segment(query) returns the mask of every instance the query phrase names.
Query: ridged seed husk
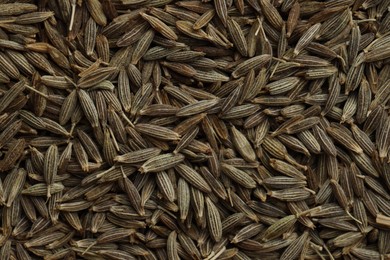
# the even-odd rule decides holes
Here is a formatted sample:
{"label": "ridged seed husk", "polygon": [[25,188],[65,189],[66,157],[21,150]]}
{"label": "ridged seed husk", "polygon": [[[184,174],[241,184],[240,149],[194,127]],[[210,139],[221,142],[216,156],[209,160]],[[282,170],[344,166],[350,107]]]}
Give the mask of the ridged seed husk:
{"label": "ridged seed husk", "polygon": [[181,154],[173,154],[169,153],[167,154],[162,154],[148,160],[141,166],[140,171],[143,173],[152,172],[156,172],[164,170],[169,169],[177,165],[183,161],[185,157]]}

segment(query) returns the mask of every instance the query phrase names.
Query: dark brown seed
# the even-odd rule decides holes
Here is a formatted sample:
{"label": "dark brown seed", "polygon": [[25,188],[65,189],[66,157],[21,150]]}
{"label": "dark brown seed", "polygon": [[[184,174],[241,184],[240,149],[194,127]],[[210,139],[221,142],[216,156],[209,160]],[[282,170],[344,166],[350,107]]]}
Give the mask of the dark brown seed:
{"label": "dark brown seed", "polygon": [[390,13],[388,0],[337,0],[333,1],[257,0],[174,1],[170,0],[102,0],[12,1],[0,0],[0,196],[1,211],[0,259],[208,259],[387,259],[390,251],[390,193],[390,136],[390,119],[388,115],[390,88]]}

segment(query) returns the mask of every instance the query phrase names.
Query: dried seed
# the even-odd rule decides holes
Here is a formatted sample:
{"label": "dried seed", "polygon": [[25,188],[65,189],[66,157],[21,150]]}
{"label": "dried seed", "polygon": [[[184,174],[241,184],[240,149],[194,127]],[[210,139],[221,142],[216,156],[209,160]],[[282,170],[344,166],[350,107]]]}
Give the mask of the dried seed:
{"label": "dried seed", "polygon": [[157,172],[165,170],[173,167],[179,164],[184,160],[184,156],[181,154],[173,154],[167,153],[169,154],[162,154],[148,160],[140,167],[139,171],[142,173],[153,172]]}
{"label": "dried seed", "polygon": [[244,134],[243,134],[238,130],[234,127],[231,130],[232,134],[233,142],[238,151],[243,157],[243,158],[249,162],[252,162],[256,160],[256,156],[254,151],[251,145],[247,139]]}
{"label": "dried seed", "polygon": [[207,222],[211,237],[212,237],[214,241],[219,242],[222,238],[222,224],[220,215],[218,209],[208,196],[206,198],[207,218]]}
{"label": "dried seed", "polygon": [[301,37],[298,41],[294,49],[294,54],[297,55],[316,37],[320,31],[321,25],[320,23],[316,23],[309,28],[307,30]]}
{"label": "dried seed", "polygon": [[196,171],[184,164],[179,164],[175,166],[176,171],[180,174],[180,176],[184,178],[187,182],[195,187],[200,190],[207,193],[211,192],[211,188],[208,183],[204,180],[202,176],[197,173]]}
{"label": "dried seed", "polygon": [[232,19],[228,19],[227,22],[227,27],[230,34],[232,38],[232,40],[236,48],[237,48],[241,55],[246,56],[248,55],[247,43],[242,30],[241,29],[238,23]]}
{"label": "dried seed", "polygon": [[177,40],[178,38],[178,37],[174,31],[172,29],[159,19],[155,17],[148,15],[144,13],[141,13],[141,16],[157,31],[161,34],[168,39],[173,40]]}
{"label": "dried seed", "polygon": [[341,129],[334,127],[329,127],[325,130],[327,130],[328,134],[338,142],[343,145],[347,148],[359,154],[363,152],[362,148],[361,148],[351,136],[346,133]]}
{"label": "dried seed", "polygon": [[259,4],[260,2],[261,9],[263,12],[263,13],[268,21],[274,28],[279,30],[282,28],[283,24],[283,20],[276,8],[273,5],[270,1],[266,0],[260,0]]}

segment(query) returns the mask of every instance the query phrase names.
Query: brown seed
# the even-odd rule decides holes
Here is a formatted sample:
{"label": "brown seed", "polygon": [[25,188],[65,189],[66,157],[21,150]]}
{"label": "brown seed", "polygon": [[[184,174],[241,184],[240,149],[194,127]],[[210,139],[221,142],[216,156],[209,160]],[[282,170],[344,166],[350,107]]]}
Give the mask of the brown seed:
{"label": "brown seed", "polygon": [[146,14],[145,13],[141,13],[141,16],[147,21],[148,21],[151,26],[157,31],[161,34],[168,39],[173,40],[177,40],[178,38],[178,37],[174,31],[168,26],[163,22],[157,18]]}
{"label": "brown seed", "polygon": [[277,221],[268,228],[265,231],[262,235],[262,240],[264,241],[268,241],[278,237],[288,230],[294,225],[298,218],[294,215],[289,215]]}
{"label": "brown seed", "polygon": [[279,30],[282,28],[283,24],[283,20],[276,8],[273,5],[270,1],[266,0],[260,0],[259,4],[260,2],[261,9],[263,12],[266,18],[274,28]]}
{"label": "brown seed", "polygon": [[4,157],[0,162],[0,172],[3,172],[11,169],[16,166],[15,165],[15,164],[20,158],[23,154],[25,147],[25,140],[23,139],[18,139],[10,143],[10,147],[6,153]]}
{"label": "brown seed", "polygon": [[281,160],[275,159],[270,159],[269,164],[270,162],[271,167],[272,167],[276,170],[290,177],[295,177],[304,180],[306,180],[306,178],[304,174],[292,165],[285,162]]}
{"label": "brown seed", "polygon": [[98,113],[95,105],[91,98],[87,92],[81,89],[78,90],[78,95],[81,106],[83,109],[85,115],[88,120],[93,128],[97,128],[99,124]]}
{"label": "brown seed", "polygon": [[104,13],[103,7],[101,3],[99,1],[93,0],[88,0],[87,2],[87,6],[90,13],[93,18],[96,22],[98,24],[102,26],[105,26],[107,23],[107,19]]}
{"label": "brown seed", "polygon": [[292,6],[289,12],[286,25],[287,32],[286,33],[287,37],[289,38],[292,34],[297,25],[300,14],[300,3],[296,2],[292,5]]}
{"label": "brown seed", "polygon": [[338,142],[345,146],[347,148],[359,154],[363,152],[362,148],[361,148],[351,136],[346,133],[340,128],[341,129],[334,127],[329,127],[325,130],[327,130],[328,134],[332,137]]}
{"label": "brown seed", "polygon": [[221,166],[223,172],[230,178],[239,184],[246,188],[254,188],[256,187],[256,183],[250,175],[243,171],[233,166],[226,164],[223,163]]}
{"label": "brown seed", "polygon": [[169,235],[167,241],[167,257],[168,255],[169,259],[176,260],[180,259],[178,253],[178,251],[177,246],[178,248],[177,241],[177,233],[174,231],[172,231]]}
{"label": "brown seed", "polygon": [[183,116],[189,116],[201,113],[206,112],[218,104],[221,101],[218,99],[211,99],[209,100],[204,100],[191,104],[188,105],[181,108],[177,111],[176,116],[182,117]]}
{"label": "brown seed", "polygon": [[243,157],[245,159],[250,162],[252,162],[256,160],[256,156],[254,151],[251,145],[247,139],[244,134],[243,134],[238,130],[234,127],[231,130],[232,134],[233,142],[235,146],[239,152]]}
{"label": "brown seed", "polygon": [[149,47],[153,39],[155,34],[153,30],[149,30],[143,35],[145,36],[138,41],[133,53],[131,60],[132,65],[133,64],[136,64],[142,57],[145,54]]}
{"label": "brown seed", "polygon": [[[115,44],[119,47],[124,47],[129,46],[139,40],[143,35],[150,27],[148,23],[146,22],[141,22],[143,23],[136,24],[129,30],[124,33],[118,40]],[[128,23],[125,22],[121,23],[124,26],[128,25],[126,24]],[[107,34],[106,37],[108,37]]]}
{"label": "brown seed", "polygon": [[156,173],[156,178],[157,184],[160,190],[165,197],[171,202],[172,202],[175,200],[176,196],[175,190],[173,185],[167,173],[163,171]]}
{"label": "brown seed", "polygon": [[2,96],[0,104],[0,112],[3,112],[8,106],[25,88],[25,82],[23,81],[19,81],[19,82],[13,85],[10,89],[6,91],[6,93]]}
{"label": "brown seed", "polygon": [[191,238],[186,235],[187,234],[179,233],[178,236],[179,241],[181,245],[189,255],[190,253],[191,257],[198,259],[201,259],[201,257],[200,253],[195,244],[191,239]]}
{"label": "brown seed", "polygon": [[2,205],[1,254],[5,259],[72,259],[78,257],[90,259],[258,259],[284,259],[351,258],[372,259],[386,258],[389,251],[388,235],[389,197],[389,125],[388,110],[390,70],[388,47],[390,43],[388,1],[371,0],[305,1],[237,0],[233,1],[109,0],[16,2],[0,1],[0,83],[0,172],[0,201]]}
{"label": "brown seed", "polygon": [[44,162],[44,176],[47,186],[48,184],[47,193],[47,194],[48,199],[51,195],[50,190],[50,185],[54,184],[54,179],[57,174],[58,166],[58,158],[59,158],[57,146],[53,145],[51,145],[47,151],[45,155]]}
{"label": "brown seed", "polygon": [[169,154],[163,154],[155,157],[148,160],[142,165],[140,169],[139,169],[141,173],[153,172],[157,172],[171,168],[180,163],[184,160],[184,156],[181,154],[173,154],[167,153]]}
{"label": "brown seed", "polygon": [[53,232],[55,233],[48,234],[44,236],[35,238],[35,239],[30,240],[24,244],[27,248],[31,247],[47,245],[52,242],[63,237],[65,235],[61,232]]}
{"label": "brown seed", "polygon": [[[193,25],[193,29],[196,30],[198,30],[202,28],[208,24],[213,18],[217,10],[211,9],[201,15],[198,19]],[[226,24],[227,13],[227,9],[225,15],[225,21],[224,23]],[[217,3],[216,1],[216,5],[219,4],[223,5],[223,3]],[[218,16],[219,16],[221,17],[222,16],[218,14]],[[223,17],[223,14],[222,15]]]}
{"label": "brown seed", "polygon": [[23,188],[26,178],[27,174],[25,170],[20,168],[20,169],[15,168],[10,174],[10,177],[8,178],[4,181],[4,185],[8,185],[5,187],[4,194],[4,199],[6,202],[5,206],[10,207],[21,192]]}
{"label": "brown seed", "polygon": [[247,56],[248,54],[247,43],[243,33],[238,23],[232,19],[228,19],[227,22],[227,27],[230,34],[232,38],[233,42],[235,46],[243,56]]}
{"label": "brown seed", "polygon": [[175,166],[176,171],[180,174],[180,176],[184,178],[187,182],[195,187],[200,190],[207,193],[211,192],[211,188],[207,182],[205,181],[201,175],[191,168],[184,164],[179,164]]}
{"label": "brown seed", "polygon": [[2,133],[0,135],[0,148],[4,147],[20,130],[22,126],[22,121],[20,120],[16,120],[16,121],[10,124],[7,128],[3,129]]}
{"label": "brown seed", "polygon": [[135,127],[136,130],[143,134],[147,135],[163,140],[179,140],[180,136],[178,133],[167,128],[149,124],[137,124]]}
{"label": "brown seed", "polygon": [[337,150],[334,144],[332,139],[327,135],[325,131],[320,128],[320,127],[316,125],[313,129],[314,134],[321,146],[323,150],[327,153],[332,156],[336,156],[337,154]]}
{"label": "brown seed", "polygon": [[310,197],[311,193],[311,192],[305,189],[297,188],[293,188],[289,189],[279,190],[270,191],[269,194],[272,197],[280,200],[289,202],[298,201],[304,200]]}
{"label": "brown seed", "polygon": [[302,251],[304,248],[304,246],[308,239],[309,232],[305,231],[302,235],[292,242],[284,251],[280,258],[283,259],[293,259],[297,257]]}
{"label": "brown seed", "polygon": [[207,219],[207,222],[208,226],[210,233],[210,234],[214,241],[218,242],[221,240],[222,236],[222,224],[220,215],[218,209],[208,196],[206,198]]}
{"label": "brown seed", "polygon": [[1,10],[2,10],[0,14],[3,15],[17,15],[21,14],[26,13],[37,11],[38,7],[36,5],[27,3],[4,3],[2,4],[1,5]]}

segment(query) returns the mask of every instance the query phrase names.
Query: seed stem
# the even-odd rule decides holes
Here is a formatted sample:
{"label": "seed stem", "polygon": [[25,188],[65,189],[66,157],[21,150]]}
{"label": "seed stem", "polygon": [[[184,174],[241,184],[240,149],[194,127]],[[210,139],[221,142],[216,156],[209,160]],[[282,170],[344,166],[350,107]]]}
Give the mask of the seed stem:
{"label": "seed stem", "polygon": [[71,18],[69,26],[69,31],[72,31],[74,22],[76,7],[76,0],[71,0],[72,11],[71,12]]}

